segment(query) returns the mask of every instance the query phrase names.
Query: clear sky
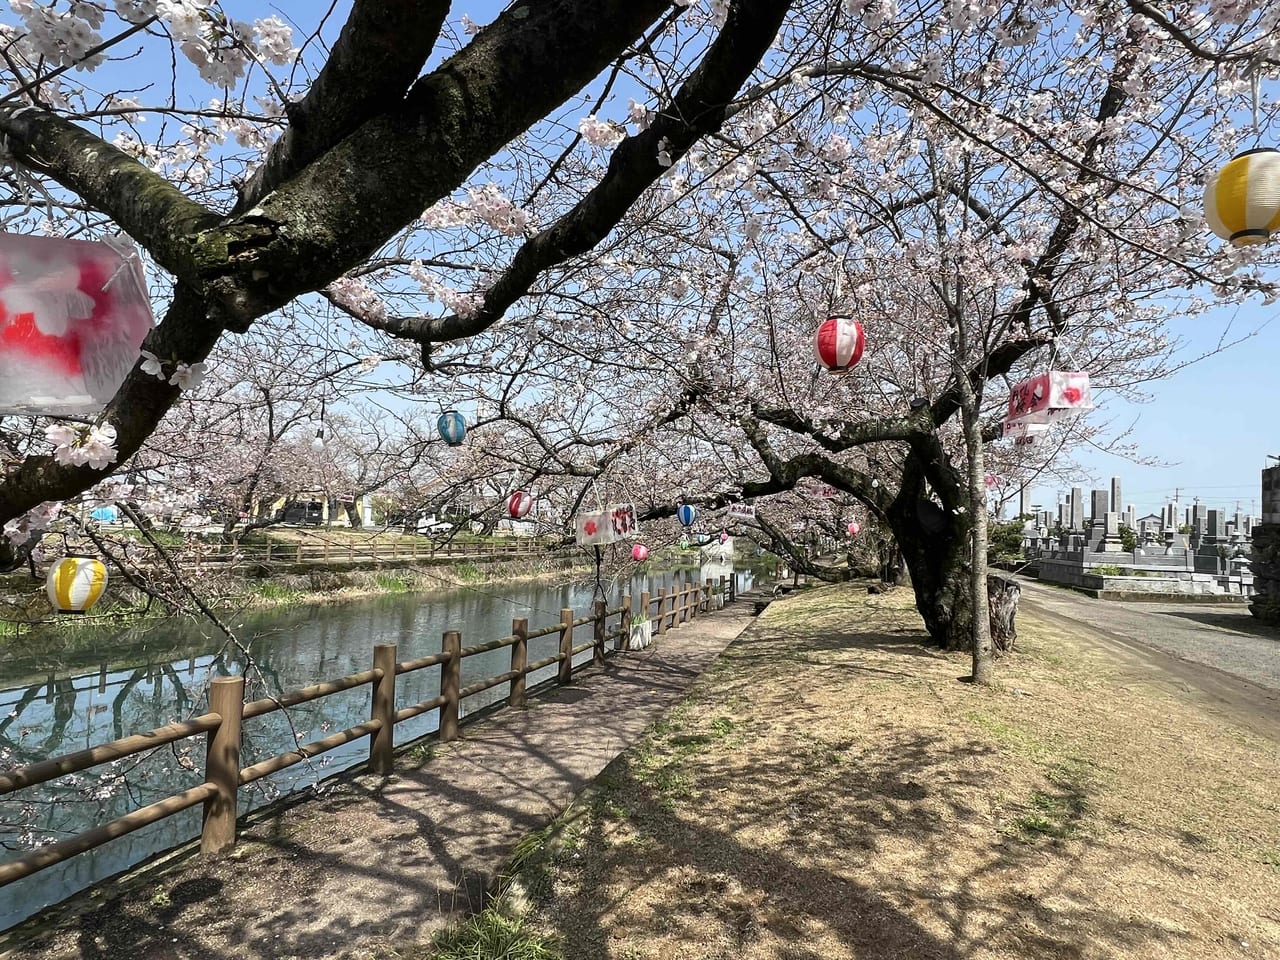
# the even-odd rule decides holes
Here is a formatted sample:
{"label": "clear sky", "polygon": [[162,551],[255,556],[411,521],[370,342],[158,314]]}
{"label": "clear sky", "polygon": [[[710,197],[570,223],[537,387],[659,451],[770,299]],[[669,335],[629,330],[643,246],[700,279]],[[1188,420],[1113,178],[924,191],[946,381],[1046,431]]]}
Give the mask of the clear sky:
{"label": "clear sky", "polygon": [[[1249,305],[1235,315],[1233,328],[1239,334],[1261,327],[1257,333],[1244,342],[1190,366],[1169,379],[1149,385],[1150,401],[1136,405],[1095,391],[1096,412],[1092,416],[1120,431],[1132,424],[1130,439],[1142,458],[1159,460],[1161,466],[1145,466],[1097,449],[1080,450],[1076,458],[1085,471],[1074,481],[1079,486],[1105,488],[1113,475],[1122,478],[1124,505],[1134,504],[1140,516],[1155,511],[1170,499],[1177,487],[1181,505],[1191,505],[1194,497],[1211,507],[1257,513],[1261,471],[1267,454],[1280,454],[1280,318],[1280,305]],[[1205,317],[1176,331],[1188,342],[1183,354],[1187,359],[1213,347],[1229,315]],[[1032,487],[1032,502],[1054,511],[1065,487],[1041,485]]]}

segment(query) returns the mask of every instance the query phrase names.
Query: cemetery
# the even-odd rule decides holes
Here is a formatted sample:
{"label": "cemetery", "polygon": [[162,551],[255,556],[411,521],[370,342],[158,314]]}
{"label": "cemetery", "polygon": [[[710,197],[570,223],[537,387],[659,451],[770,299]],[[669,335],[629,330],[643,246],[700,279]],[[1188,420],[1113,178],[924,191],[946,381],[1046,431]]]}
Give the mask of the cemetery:
{"label": "cemetery", "polygon": [[[1046,582],[1068,586],[1102,599],[1191,598],[1206,600],[1248,599],[1255,593],[1250,534],[1258,520],[1238,512],[1228,518],[1227,512],[1197,503],[1179,516],[1177,503],[1168,503],[1159,514],[1139,518],[1133,505],[1120,512],[1122,490],[1120,478],[1112,478],[1109,489],[1090,490],[1087,501],[1083,487],[1072,487],[1059,504],[1056,517],[1048,509],[1032,513],[1024,500],[1024,514],[1032,518],[1026,522],[1024,551],[1029,561],[1024,572]],[[1133,548],[1126,549],[1126,537]]]}

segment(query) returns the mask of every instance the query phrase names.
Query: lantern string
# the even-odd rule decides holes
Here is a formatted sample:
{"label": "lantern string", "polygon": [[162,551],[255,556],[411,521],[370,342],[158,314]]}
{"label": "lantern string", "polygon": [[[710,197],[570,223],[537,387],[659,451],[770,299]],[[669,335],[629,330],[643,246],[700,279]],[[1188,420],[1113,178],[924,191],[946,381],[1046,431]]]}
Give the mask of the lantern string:
{"label": "lantern string", "polygon": [[1253,134],[1256,142],[1259,138],[1259,79],[1258,64],[1256,60],[1251,62],[1248,68],[1251,94],[1252,120]]}

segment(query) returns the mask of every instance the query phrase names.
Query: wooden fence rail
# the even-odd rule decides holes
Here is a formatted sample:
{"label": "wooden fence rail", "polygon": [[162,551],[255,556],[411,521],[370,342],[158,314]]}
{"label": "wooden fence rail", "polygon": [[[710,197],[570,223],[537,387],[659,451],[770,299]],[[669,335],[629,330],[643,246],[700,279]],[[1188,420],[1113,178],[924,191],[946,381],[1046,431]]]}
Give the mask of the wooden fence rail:
{"label": "wooden fence rail", "polygon": [[265,563],[342,562],[434,559],[496,559],[506,557],[514,558],[539,555],[556,556],[566,552],[553,549],[538,541],[505,543],[438,543],[421,537],[407,535],[400,539],[359,544],[351,541],[341,542],[256,543],[233,545],[218,545],[208,552],[198,552],[191,558],[197,562],[214,564]]}
{"label": "wooden fence rail", "polygon": [[[443,743],[457,738],[462,700],[502,684],[509,684],[508,705],[523,706],[528,675],[558,663],[557,684],[571,682],[574,656],[591,649],[593,665],[603,663],[611,639],[615,651],[625,649],[631,626],[632,600],[628,594],[617,609],[596,600],[591,616],[575,617],[575,610],[565,607],[557,624],[530,631],[526,617],[513,620],[511,635],[464,648],[460,631],[445,631],[440,652],[398,663],[395,644],[375,644],[371,669],[269,698],[244,702],[244,677],[219,677],[210,682],[210,712],[187,721],[172,724],[92,748],[16,768],[0,776],[0,796],[188,738],[206,737],[205,782],[77,835],[45,846],[0,866],[1,887],[202,803],[201,853],[223,853],[235,844],[238,788],[353,741],[369,738],[369,770],[386,776],[394,769],[394,725],[438,709],[438,738]],[[371,689],[370,720],[241,768],[242,722],[364,685]],[[658,633],[714,608],[717,594],[729,600],[733,588],[721,578],[718,591],[711,580],[658,591],[655,601],[645,591],[638,607],[658,622]],[[435,666],[441,667],[439,696],[396,709],[396,677]],[[460,680],[462,659],[510,646],[510,669],[462,688]],[[559,633],[558,652],[529,664],[528,641]],[[574,629],[593,625],[591,639],[574,645]],[[616,628],[609,630],[609,619],[618,617]]]}

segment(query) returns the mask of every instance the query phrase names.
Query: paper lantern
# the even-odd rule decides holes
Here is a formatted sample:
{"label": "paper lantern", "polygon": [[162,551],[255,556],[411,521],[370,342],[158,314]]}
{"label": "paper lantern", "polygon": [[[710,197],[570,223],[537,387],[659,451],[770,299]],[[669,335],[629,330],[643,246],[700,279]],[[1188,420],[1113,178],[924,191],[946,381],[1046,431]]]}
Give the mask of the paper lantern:
{"label": "paper lantern", "polygon": [[456,411],[451,410],[442,414],[438,419],[438,429],[441,437],[449,446],[454,447],[460,446],[466,436],[466,425],[463,416]]}
{"label": "paper lantern", "polygon": [[1238,154],[1206,182],[1204,194],[1204,207],[1207,224],[1216,235],[1237,247],[1263,243],[1280,227],[1280,151],[1273,148],[1259,148]]}
{"label": "paper lantern", "polygon": [[862,356],[865,344],[865,338],[862,326],[858,321],[845,317],[831,317],[820,324],[814,338],[814,353],[819,364],[833,372],[845,372],[858,363]]}
{"label": "paper lantern", "polygon": [[643,562],[647,560],[649,555],[649,548],[642,544],[635,544],[632,549],[632,558],[637,562]]}
{"label": "paper lantern", "polygon": [[851,536],[857,536],[860,532],[860,525],[856,522],[850,522],[847,527],[848,534]]}
{"label": "paper lantern", "polygon": [[681,504],[677,510],[677,518],[684,527],[691,527],[697,519],[697,510],[693,505],[687,504]]}
{"label": "paper lantern", "polygon": [[94,415],[103,409],[139,360],[142,342],[154,324],[145,276],[139,257],[127,241],[98,242],[0,233],[0,414]]}
{"label": "paper lantern", "polygon": [[521,519],[527,517],[531,510],[533,503],[533,498],[528,492],[518,491],[511,494],[507,502],[507,510],[512,518]]}
{"label": "paper lantern", "polygon": [[727,543],[730,538],[727,533],[722,533],[720,536],[720,543],[723,544]]}
{"label": "paper lantern", "polygon": [[1088,372],[1049,371],[1018,383],[1011,390],[1005,423],[1050,423],[1080,415],[1093,409]]}
{"label": "paper lantern", "polygon": [[107,583],[107,568],[100,560],[91,557],[69,556],[54,563],[49,570],[46,580],[46,590],[51,603],[60,613],[84,613],[95,605],[101,596]]}

